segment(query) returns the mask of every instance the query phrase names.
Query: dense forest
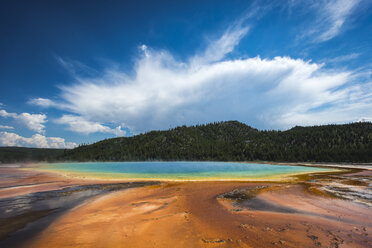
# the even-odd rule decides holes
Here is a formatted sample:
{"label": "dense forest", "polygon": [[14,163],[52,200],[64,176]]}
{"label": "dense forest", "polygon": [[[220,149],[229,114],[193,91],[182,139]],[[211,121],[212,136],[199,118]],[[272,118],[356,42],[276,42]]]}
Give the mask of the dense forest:
{"label": "dense forest", "polygon": [[228,121],[187,127],[183,126],[165,131],[153,131],[135,136],[108,139],[89,145],[84,145],[71,150],[66,150],[59,160],[87,161],[136,161],[159,160],[184,160],[245,161],[280,161],[295,162],[299,161],[320,162],[372,162],[372,123],[356,123],[341,125],[330,125],[307,127],[295,127],[286,131],[260,131],[237,121]]}
{"label": "dense forest", "polygon": [[137,161],[160,160],[175,160],[244,161],[317,162],[372,162],[372,123],[365,122],[340,125],[331,125],[307,127],[295,127],[286,131],[260,131],[237,121],[228,121],[187,127],[183,126],[165,131],[153,131],[131,137],[124,137],[108,139],[89,145],[82,145],[72,150],[11,147],[0,147],[0,162],[5,163],[26,161]]}
{"label": "dense forest", "polygon": [[55,161],[61,158],[64,153],[64,149],[58,149],[36,148],[14,147],[0,147],[0,162],[5,163],[21,162],[44,161]]}

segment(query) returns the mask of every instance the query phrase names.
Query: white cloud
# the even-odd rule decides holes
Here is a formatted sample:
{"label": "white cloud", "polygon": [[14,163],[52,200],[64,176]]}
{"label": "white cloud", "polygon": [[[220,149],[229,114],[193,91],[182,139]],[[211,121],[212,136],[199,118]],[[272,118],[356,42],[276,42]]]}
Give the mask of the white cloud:
{"label": "white cloud", "polygon": [[148,47],[144,44],[142,44],[139,48],[141,49],[146,57],[148,56]]}
{"label": "white cloud", "polygon": [[372,117],[362,117],[358,119],[357,122],[372,122]]}
{"label": "white cloud", "polygon": [[184,61],[177,60],[169,52],[152,50],[145,45],[140,46],[144,54],[138,58],[132,76],[127,75],[119,66],[107,69],[100,77],[75,77],[75,82],[61,88],[61,108],[75,114],[62,116],[57,122],[68,125],[71,130],[88,133],[95,132],[113,133],[113,129],[102,124],[106,123],[122,124],[136,132],[167,128],[177,125],[202,123],[215,121],[236,119],[258,127],[269,128],[286,128],[300,124],[307,125],[340,122],[350,122],[366,115],[372,115],[372,84],[362,83],[354,71],[326,69],[325,65],[288,57],[261,58],[257,57],[241,59],[227,59],[226,55],[231,52],[243,36],[248,32],[248,28],[240,25],[233,25],[221,37],[207,47],[204,52],[195,55]]}
{"label": "white cloud", "polygon": [[43,133],[46,131],[44,130],[45,126],[44,123],[47,122],[47,116],[44,114],[35,114],[23,113],[19,114],[13,113],[8,113],[8,112],[4,110],[0,110],[0,116],[6,118],[12,118],[14,119],[31,130],[35,131],[39,133]]}
{"label": "white cloud", "polygon": [[55,121],[56,123],[68,125],[70,130],[75,132],[88,134],[98,132],[105,133],[109,133],[113,134],[117,136],[125,136],[126,132],[125,130],[121,130],[121,126],[118,126],[114,129],[111,128],[100,124],[101,123],[95,122],[91,122],[86,120],[82,117],[80,116],[68,115],[63,115],[63,116]]}
{"label": "white cloud", "polygon": [[339,56],[332,58],[326,59],[326,62],[329,63],[334,63],[345,62],[356,59],[357,58],[362,54],[359,53],[352,53],[350,54]]}
{"label": "white cloud", "polygon": [[46,119],[46,115],[44,114],[38,114],[20,113],[15,119],[19,121],[29,128],[31,130],[35,131],[39,133],[44,133],[45,131],[44,132],[45,125],[42,124],[47,121]]}
{"label": "white cloud", "polygon": [[191,65],[197,65],[209,63],[219,61],[225,57],[225,55],[233,51],[236,45],[238,45],[241,39],[247,34],[249,30],[249,26],[242,26],[243,18],[235,24],[229,27],[223,35],[218,39],[210,44],[202,55],[198,55],[192,58]]}
{"label": "white cloud", "polygon": [[29,100],[29,104],[31,104],[47,108],[50,107],[57,107],[57,104],[53,101],[49,99],[43,98],[37,98]]}
{"label": "white cloud", "polygon": [[329,24],[328,28],[318,37],[319,41],[326,41],[334,37],[339,34],[346,20],[353,11],[355,7],[359,2],[359,0],[333,0],[328,3],[325,7],[322,12],[322,19],[324,19],[319,22],[325,22]]}
{"label": "white cloud", "polygon": [[7,118],[8,117],[13,117],[13,118],[17,116],[16,114],[12,113],[8,113],[8,112],[4,110],[0,110],[0,116],[3,117]]}
{"label": "white cloud", "polygon": [[0,129],[13,129],[15,128],[11,126],[1,125],[0,125]]}
{"label": "white cloud", "polygon": [[322,42],[327,41],[333,38],[338,35],[343,31],[345,24],[347,20],[353,13],[360,1],[361,0],[325,0],[321,1],[317,1],[313,2],[309,1],[308,4],[310,3],[309,9],[315,9],[317,13],[314,23],[310,24],[312,26],[303,34],[303,38],[312,37],[314,42]]}
{"label": "white cloud", "polygon": [[3,146],[20,146],[25,147],[48,148],[73,148],[77,146],[77,144],[73,142],[65,142],[64,138],[54,137],[47,137],[40,134],[35,134],[29,138],[23,137],[15,133],[4,132],[0,132],[0,145]]}

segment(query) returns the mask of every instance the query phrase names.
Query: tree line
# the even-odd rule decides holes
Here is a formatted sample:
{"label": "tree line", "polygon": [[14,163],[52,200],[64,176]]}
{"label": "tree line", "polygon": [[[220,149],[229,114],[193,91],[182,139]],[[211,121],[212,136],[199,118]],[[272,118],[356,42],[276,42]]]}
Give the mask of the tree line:
{"label": "tree line", "polygon": [[83,145],[71,150],[65,150],[63,154],[57,158],[60,160],[87,161],[141,161],[162,160],[173,161],[177,160],[206,161],[247,161],[308,162],[372,162],[372,123],[362,122],[340,125],[329,125],[306,127],[297,126],[286,131],[260,131],[237,121],[230,121],[226,122],[219,122],[203,125],[177,127],[166,131],[153,131],[131,137],[124,137],[108,139],[89,145]]}

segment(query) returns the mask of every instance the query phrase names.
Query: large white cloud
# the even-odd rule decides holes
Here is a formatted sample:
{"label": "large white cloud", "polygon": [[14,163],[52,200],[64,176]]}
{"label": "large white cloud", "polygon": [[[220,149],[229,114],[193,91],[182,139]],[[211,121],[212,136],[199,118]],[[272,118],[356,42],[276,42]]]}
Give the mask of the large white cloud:
{"label": "large white cloud", "polygon": [[138,59],[131,75],[116,67],[107,69],[102,76],[91,78],[75,76],[75,82],[63,87],[58,104],[53,104],[75,115],[61,116],[60,123],[69,124],[71,130],[81,132],[85,130],[78,126],[87,122],[87,130],[106,130],[100,126],[105,123],[122,124],[136,132],[146,131],[154,129],[165,129],[176,125],[204,123],[214,121],[236,119],[262,128],[286,128],[300,124],[307,125],[356,121],[363,116],[372,116],[372,85],[360,80],[357,73],[343,69],[327,69],[326,65],[287,57],[262,58],[258,57],[230,59],[226,57],[249,30],[245,25],[233,25],[221,37],[207,47],[205,51],[195,55],[184,61],[178,61],[170,52],[153,50],[144,45],[141,46],[142,54]]}
{"label": "large white cloud", "polygon": [[0,132],[0,146],[18,146],[25,147],[48,148],[73,148],[77,146],[77,144],[73,142],[65,142],[64,138],[56,137],[47,137],[40,134],[35,134],[32,136],[28,138],[19,135],[15,133],[4,132]]}
{"label": "large white cloud", "polygon": [[3,117],[7,118],[9,117],[14,119],[31,130],[35,131],[39,133],[44,133],[45,131],[45,127],[44,123],[47,122],[47,116],[44,114],[35,114],[23,113],[19,114],[13,113],[8,113],[8,112],[4,110],[0,110],[0,116]]}

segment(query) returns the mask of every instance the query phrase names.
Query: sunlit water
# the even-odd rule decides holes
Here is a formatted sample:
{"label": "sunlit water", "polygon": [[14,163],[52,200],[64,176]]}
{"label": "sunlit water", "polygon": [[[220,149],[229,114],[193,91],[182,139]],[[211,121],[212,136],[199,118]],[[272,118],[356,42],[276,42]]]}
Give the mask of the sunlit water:
{"label": "sunlit water", "polygon": [[281,178],[292,175],[298,174],[331,171],[333,169],[312,167],[283,165],[260,164],[250,163],[220,162],[89,162],[87,163],[52,163],[35,165],[40,169],[60,172],[68,174],[89,177],[127,179],[148,179],[171,180],[250,180],[259,180]]}

